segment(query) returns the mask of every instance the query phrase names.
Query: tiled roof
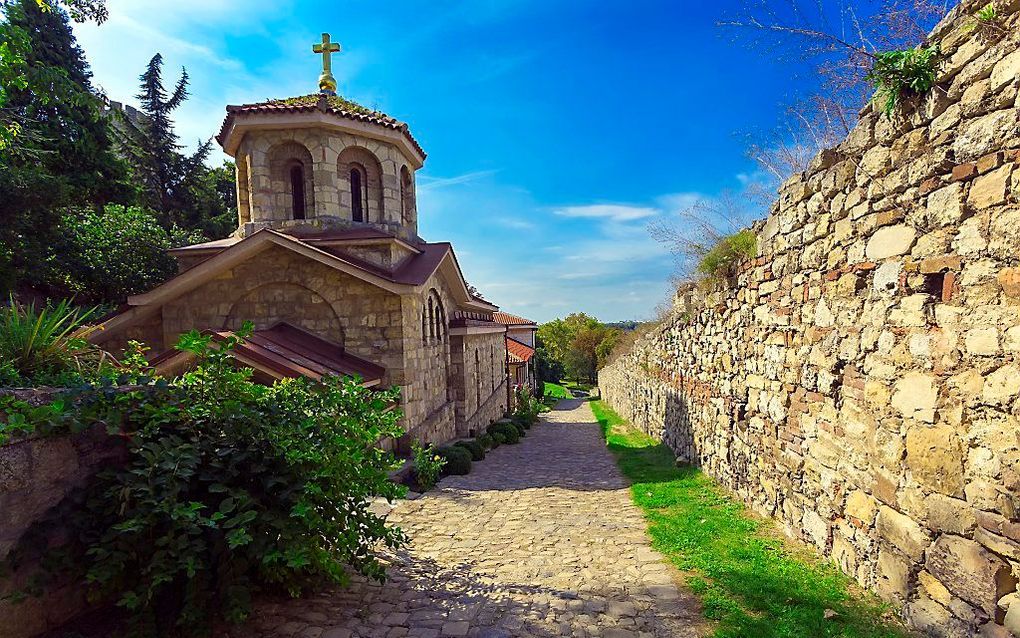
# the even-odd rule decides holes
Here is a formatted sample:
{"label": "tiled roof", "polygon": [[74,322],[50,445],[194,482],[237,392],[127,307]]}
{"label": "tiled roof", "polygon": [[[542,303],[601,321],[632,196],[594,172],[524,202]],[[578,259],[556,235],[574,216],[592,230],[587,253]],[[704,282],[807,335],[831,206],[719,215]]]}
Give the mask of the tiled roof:
{"label": "tiled roof", "polygon": [[497,322],[509,326],[537,326],[536,322],[509,313],[498,311],[493,313],[493,319]]}
{"label": "tiled roof", "polygon": [[507,337],[506,344],[509,361],[512,363],[526,363],[531,359],[535,352],[533,348],[517,340]]}
{"label": "tiled roof", "polygon": [[[231,351],[234,358],[271,378],[295,378],[303,376],[316,380],[326,376],[357,376],[362,378],[364,385],[371,386],[379,384],[385,372],[385,368],[346,352],[344,348],[289,324],[282,322],[267,330],[256,331]],[[159,374],[171,374],[187,364],[185,360],[190,354],[175,350],[170,350],[153,359],[151,364]],[[217,341],[222,341],[233,334],[227,331],[208,332]]]}
{"label": "tiled roof", "polygon": [[297,113],[319,111],[354,121],[371,123],[402,132],[424,158],[425,152],[411,134],[407,124],[383,113],[360,105],[343,97],[318,94],[311,94],[290,98],[269,100],[262,102],[238,105],[230,105],[226,106],[227,114],[215,139],[222,145],[225,141],[227,132],[236,114],[241,113]]}

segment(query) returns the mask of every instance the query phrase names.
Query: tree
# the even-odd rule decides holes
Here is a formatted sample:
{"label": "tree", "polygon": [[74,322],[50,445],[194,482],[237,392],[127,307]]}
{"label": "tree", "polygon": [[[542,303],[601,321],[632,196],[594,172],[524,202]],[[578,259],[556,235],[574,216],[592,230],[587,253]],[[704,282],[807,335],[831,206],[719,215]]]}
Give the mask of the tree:
{"label": "tree", "polygon": [[850,3],[845,0],[824,3],[801,0],[756,0],[746,4],[741,16],[720,21],[719,26],[733,31],[768,58],[789,64],[809,79],[801,95],[786,108],[785,122],[779,129],[753,135],[749,145],[749,154],[774,181],[774,185],[803,170],[818,151],[840,141],[855,125],[858,112],[871,97],[874,87],[868,76],[882,52],[909,48],[924,43],[927,34],[948,9],[948,0],[886,0],[871,4]]}
{"label": "tree", "polygon": [[597,370],[605,363],[621,331],[603,324],[595,318],[583,313],[573,313],[562,319],[556,319],[540,326],[537,333],[538,345],[550,359],[563,368],[565,375],[569,378],[581,380],[594,381]]}
{"label": "tree", "polygon": [[141,87],[138,97],[145,117],[139,122],[125,120],[125,151],[131,158],[135,174],[143,189],[143,202],[157,212],[164,227],[169,228],[176,223],[182,225],[186,217],[196,212],[189,209],[189,185],[194,186],[206,168],[203,163],[211,150],[211,140],[200,143],[194,154],[186,156],[181,153],[182,146],[176,133],[171,115],[187,99],[188,74],[184,68],[172,92],[167,92],[162,79],[162,56],[158,53],[152,57],[140,79]]}
{"label": "tree", "polygon": [[126,167],[115,151],[112,135],[99,98],[91,85],[91,72],[69,26],[67,14],[57,6],[41,5],[35,0],[23,0],[4,4],[7,20],[0,25],[5,44],[20,52],[16,70],[6,62],[0,64],[3,83],[1,112],[5,121],[17,123],[17,144],[9,144],[0,157],[0,286],[10,289],[18,282],[39,285],[39,262],[59,237],[60,208],[70,205],[100,207],[109,201],[128,202],[135,196],[127,181]]}
{"label": "tree", "polygon": [[65,211],[62,223],[63,239],[49,261],[51,287],[57,287],[61,295],[74,295],[78,300],[93,303],[121,303],[127,296],[148,290],[177,274],[177,262],[166,253],[168,249],[201,241],[202,237],[193,231],[189,233],[176,227],[169,230],[163,228],[152,211],[135,207],[111,205],[102,210],[72,209]]}
{"label": "tree", "polygon": [[183,185],[184,208],[180,213],[179,224],[184,228],[196,230],[209,239],[225,238],[236,228],[238,223],[236,203],[235,166],[233,162],[226,160],[221,166],[209,169],[203,166],[186,179]]}
{"label": "tree", "polygon": [[[29,81],[26,58],[30,55],[26,34],[7,23],[0,28],[0,152],[13,147],[22,131],[24,124],[5,108],[9,97],[7,92],[11,87],[23,90],[29,87]],[[34,0],[34,5],[41,10],[48,11],[62,4],[66,7],[75,21],[80,22],[92,19],[101,24],[108,16],[104,0],[65,0],[54,2],[47,0]],[[14,5],[25,4],[18,0],[0,0],[0,10],[7,14]]]}

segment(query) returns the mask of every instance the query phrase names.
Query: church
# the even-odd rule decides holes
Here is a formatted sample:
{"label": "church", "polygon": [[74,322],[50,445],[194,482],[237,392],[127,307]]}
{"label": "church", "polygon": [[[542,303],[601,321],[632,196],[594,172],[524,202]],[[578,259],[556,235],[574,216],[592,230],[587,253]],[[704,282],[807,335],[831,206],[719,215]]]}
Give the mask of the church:
{"label": "church", "polygon": [[233,354],[239,362],[254,369],[256,380],[331,374],[357,375],[367,387],[400,387],[406,446],[413,440],[439,443],[475,433],[503,415],[512,401],[507,369],[507,327],[493,318],[499,308],[477,295],[467,283],[451,243],[424,241],[418,234],[415,176],[427,157],[405,123],[337,96],[329,56],[340,49],[326,34],[312,50],[324,56],[318,94],[228,107],[217,141],[236,164],[238,228],[229,238],[173,249],[180,274],[152,290],[130,297],[121,311],[104,322],[93,340],[110,351],[121,351],[130,339],[141,341],[158,354],[151,362],[161,373],[172,374],[187,367],[186,355],[173,349],[179,334],[198,328],[221,339],[251,320],[256,331]]}

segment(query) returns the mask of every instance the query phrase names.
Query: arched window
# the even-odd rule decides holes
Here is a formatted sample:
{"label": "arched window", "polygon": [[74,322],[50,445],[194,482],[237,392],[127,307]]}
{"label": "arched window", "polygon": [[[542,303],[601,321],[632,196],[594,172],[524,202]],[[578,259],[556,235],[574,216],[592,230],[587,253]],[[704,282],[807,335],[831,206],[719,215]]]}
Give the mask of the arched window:
{"label": "arched window", "polygon": [[427,340],[427,323],[426,310],[423,308],[421,316],[422,341],[423,345]]}
{"label": "arched window", "polygon": [[436,328],[436,333],[440,342],[443,342],[445,334],[445,314],[441,300],[437,299]]}
{"label": "arched window", "polygon": [[364,168],[359,165],[352,165],[349,177],[350,181],[352,208],[352,217],[353,221],[362,222],[366,221],[367,201],[367,181]]}
{"label": "arched window", "polygon": [[410,171],[406,166],[402,166],[400,173],[400,186],[401,208],[402,221],[406,224],[412,223],[414,219],[415,203],[415,199],[414,186]]}
{"label": "arched window", "polygon": [[296,220],[305,219],[305,189],[304,170],[303,166],[300,162],[296,162],[290,168],[289,173],[291,189],[291,208],[292,218]]}
{"label": "arched window", "polygon": [[476,377],[475,381],[476,397],[476,409],[481,408],[481,375],[479,351],[476,347],[475,354],[475,363]]}
{"label": "arched window", "polygon": [[430,338],[434,339],[436,335],[435,330],[435,311],[433,298],[430,295],[428,302],[428,312],[429,334]]}

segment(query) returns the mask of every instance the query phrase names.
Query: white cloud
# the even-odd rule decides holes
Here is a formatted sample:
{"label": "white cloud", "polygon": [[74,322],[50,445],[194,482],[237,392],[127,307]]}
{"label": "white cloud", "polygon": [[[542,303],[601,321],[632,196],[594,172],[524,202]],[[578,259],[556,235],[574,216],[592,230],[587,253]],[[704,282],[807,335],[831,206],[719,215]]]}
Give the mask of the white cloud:
{"label": "white cloud", "polygon": [[639,206],[616,204],[595,204],[587,205],[570,206],[556,209],[552,213],[563,217],[601,219],[616,222],[623,222],[643,219],[657,215],[660,211],[656,208]]}
{"label": "white cloud", "polygon": [[423,174],[417,176],[418,192],[433,190],[476,181],[493,175],[499,171],[491,168],[491,170],[484,170],[474,171],[446,178],[434,177]]}

